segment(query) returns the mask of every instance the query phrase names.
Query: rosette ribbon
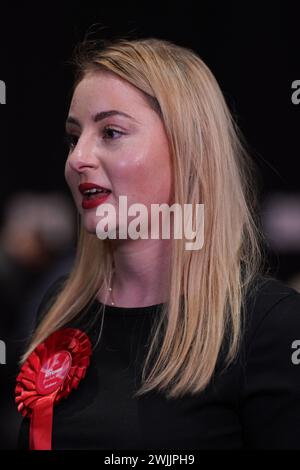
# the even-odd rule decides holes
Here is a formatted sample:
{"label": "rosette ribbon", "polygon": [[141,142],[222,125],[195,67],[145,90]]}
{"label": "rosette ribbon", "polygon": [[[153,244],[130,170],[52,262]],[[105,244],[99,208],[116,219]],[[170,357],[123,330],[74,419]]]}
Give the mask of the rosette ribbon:
{"label": "rosette ribbon", "polygon": [[30,417],[30,429],[29,438],[31,450],[52,450],[52,435],[53,407],[64,398],[68,397],[71,391],[77,388],[83,378],[90,363],[91,349],[91,343],[89,337],[79,329],[66,328],[55,331],[45,341],[38,345],[25,361],[16,379],[15,400],[19,412],[25,417]]}

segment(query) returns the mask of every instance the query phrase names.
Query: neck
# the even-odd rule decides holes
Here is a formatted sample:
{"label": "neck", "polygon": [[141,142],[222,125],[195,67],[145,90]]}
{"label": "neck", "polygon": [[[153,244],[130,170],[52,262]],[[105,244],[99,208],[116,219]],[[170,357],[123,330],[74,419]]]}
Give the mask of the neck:
{"label": "neck", "polygon": [[116,306],[125,307],[140,307],[167,302],[168,292],[168,286],[170,271],[171,240],[143,240],[139,239],[125,243],[116,243],[113,247],[113,254],[115,271],[112,283],[113,295],[113,299]]}

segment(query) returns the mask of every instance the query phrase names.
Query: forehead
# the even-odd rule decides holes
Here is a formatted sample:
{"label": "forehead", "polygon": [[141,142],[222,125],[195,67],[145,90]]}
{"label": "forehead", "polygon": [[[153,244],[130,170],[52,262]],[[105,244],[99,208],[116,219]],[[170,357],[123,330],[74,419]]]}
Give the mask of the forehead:
{"label": "forehead", "polygon": [[122,111],[135,111],[149,109],[149,105],[143,93],[138,89],[125,80],[112,73],[100,71],[98,72],[89,72],[79,83],[75,88],[70,107],[71,112],[77,112],[84,109],[91,113],[97,112],[102,109],[114,109],[122,108]]}

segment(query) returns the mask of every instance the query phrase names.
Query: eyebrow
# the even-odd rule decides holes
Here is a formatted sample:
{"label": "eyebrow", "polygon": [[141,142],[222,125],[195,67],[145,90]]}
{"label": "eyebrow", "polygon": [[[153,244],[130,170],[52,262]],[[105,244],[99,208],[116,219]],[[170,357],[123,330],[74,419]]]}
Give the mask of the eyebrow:
{"label": "eyebrow", "polygon": [[[92,117],[93,122],[98,122],[108,117],[116,115],[120,115],[126,117],[135,121],[138,122],[137,120],[128,114],[121,111],[115,110],[110,110],[106,111],[102,111],[96,114]],[[66,120],[66,124],[71,123],[69,124],[74,124],[80,127],[80,123],[76,118],[72,116],[68,116]]]}

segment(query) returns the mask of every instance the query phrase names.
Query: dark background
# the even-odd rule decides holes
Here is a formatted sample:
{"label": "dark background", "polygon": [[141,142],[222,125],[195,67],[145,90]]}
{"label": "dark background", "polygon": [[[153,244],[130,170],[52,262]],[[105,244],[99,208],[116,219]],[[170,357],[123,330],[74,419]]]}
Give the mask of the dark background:
{"label": "dark background", "polygon": [[[58,192],[70,201],[69,193],[64,180],[64,167],[67,151],[64,141],[64,121],[67,115],[72,81],[72,70],[66,63],[78,41],[82,40],[88,28],[95,24],[102,28],[98,37],[110,38],[124,35],[134,38],[151,36],[166,39],[195,50],[216,76],[230,108],[245,136],[261,177],[258,183],[262,206],[274,195],[299,197],[299,154],[300,144],[299,129],[300,107],[291,103],[291,83],[300,78],[299,42],[300,12],[292,2],[230,2],[141,2],[137,4],[99,3],[99,7],[82,2],[63,3],[55,8],[48,3],[16,5],[1,3],[0,56],[0,79],[5,81],[7,90],[6,105],[0,106],[1,196],[0,203],[1,231],[6,223],[6,212],[12,197],[23,191],[32,192],[37,195]],[[18,305],[11,307],[6,298],[1,308],[0,337],[7,344],[7,365],[0,365],[1,389],[0,448],[14,448],[20,418],[11,399],[17,358],[34,319],[37,304],[51,277],[67,268],[72,257],[72,240],[69,248],[51,255],[51,260],[38,267],[17,266],[14,279],[22,273],[13,294]],[[287,282],[300,271],[300,248],[277,250],[270,243],[268,249],[269,261],[275,276]],[[6,291],[5,282],[0,285]],[[59,264],[62,258],[66,264]]]}

